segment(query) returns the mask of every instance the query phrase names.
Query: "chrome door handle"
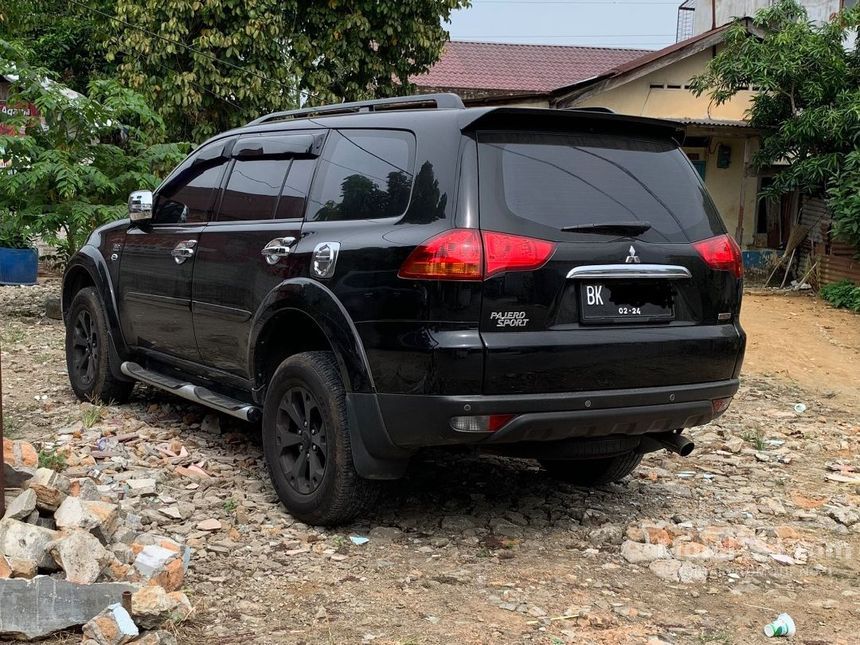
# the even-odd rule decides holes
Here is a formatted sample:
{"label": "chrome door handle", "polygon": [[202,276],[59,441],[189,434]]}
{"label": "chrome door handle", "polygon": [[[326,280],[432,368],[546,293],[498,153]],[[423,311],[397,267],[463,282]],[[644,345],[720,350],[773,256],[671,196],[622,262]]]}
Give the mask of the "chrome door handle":
{"label": "chrome door handle", "polygon": [[196,240],[185,240],[176,245],[171,252],[171,254],[177,264],[182,264],[186,261],[194,256],[197,242]]}
{"label": "chrome door handle", "polygon": [[292,246],[296,243],[296,238],[292,237],[286,237],[282,238],[276,238],[271,241],[260,251],[268,264],[273,265],[277,263],[281,258],[289,255],[292,250]]}

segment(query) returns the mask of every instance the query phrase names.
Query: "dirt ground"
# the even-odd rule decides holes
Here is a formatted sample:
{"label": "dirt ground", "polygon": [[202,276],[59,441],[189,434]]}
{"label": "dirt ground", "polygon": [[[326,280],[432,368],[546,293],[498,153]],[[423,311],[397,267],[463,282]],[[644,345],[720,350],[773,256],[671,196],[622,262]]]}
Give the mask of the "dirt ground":
{"label": "dirt ground", "polygon": [[[210,485],[193,488],[166,464],[158,466],[159,494],[141,514],[145,525],[184,540],[195,548],[186,588],[196,610],[176,631],[180,643],[529,643],[554,645],[564,643],[765,643],[761,627],[782,612],[790,612],[798,626],[797,643],[857,643],[860,607],[860,317],[833,310],[812,297],[748,293],[742,319],[750,337],[741,390],[729,412],[711,425],[691,431],[698,448],[689,459],[658,453],[647,456],[637,474],[621,483],[589,491],[553,481],[534,462],[431,452],[416,459],[404,481],[392,483],[375,513],[351,526],[332,531],[298,524],[277,504],[262,464],[257,430],[141,386],[130,404],[106,408],[96,427],[106,433],[140,429],[152,442],[177,438],[214,478]],[[42,317],[44,297],[58,288],[53,283],[30,289],[0,288],[0,323],[7,432],[40,444],[81,418],[81,407],[72,397],[65,377],[62,324]],[[220,518],[224,529],[212,534],[194,530],[199,519]],[[169,519],[156,511],[167,502],[186,509],[182,520]],[[126,467],[154,469],[153,462],[132,458]],[[369,537],[367,544],[355,545],[351,537]],[[793,410],[798,402],[808,406],[802,414]]]}
{"label": "dirt ground", "polygon": [[748,344],[744,367],[745,374],[774,375],[824,396],[831,397],[836,404],[856,407],[860,401],[860,322],[857,315],[845,310],[838,310],[825,306],[818,300],[802,294],[786,294],[778,292],[760,292],[746,295],[743,305],[741,321],[748,334]]}

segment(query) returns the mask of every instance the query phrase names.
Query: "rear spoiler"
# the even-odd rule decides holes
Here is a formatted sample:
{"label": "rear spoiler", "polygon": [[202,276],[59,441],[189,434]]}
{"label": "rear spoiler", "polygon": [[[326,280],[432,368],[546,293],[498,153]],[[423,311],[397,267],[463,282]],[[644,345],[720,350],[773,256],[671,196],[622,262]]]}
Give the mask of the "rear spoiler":
{"label": "rear spoiler", "polygon": [[614,133],[641,136],[649,138],[669,139],[679,142],[684,141],[685,129],[683,125],[673,121],[643,117],[617,114],[609,112],[583,109],[551,109],[537,108],[492,107],[464,110],[460,119],[460,129],[465,132],[483,129],[510,130],[567,131]]}

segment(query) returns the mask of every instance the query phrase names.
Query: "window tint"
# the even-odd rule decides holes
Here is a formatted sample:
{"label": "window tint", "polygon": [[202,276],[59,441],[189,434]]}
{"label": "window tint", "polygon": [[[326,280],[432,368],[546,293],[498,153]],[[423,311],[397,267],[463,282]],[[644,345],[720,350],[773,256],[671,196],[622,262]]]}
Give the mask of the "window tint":
{"label": "window tint", "polygon": [[412,186],[415,144],[413,134],[400,131],[369,130],[332,131],[327,142],[314,185],[308,219],[317,220],[353,220],[391,217],[403,214],[408,204]]}
{"label": "window tint", "polygon": [[153,222],[157,224],[185,224],[206,222],[209,218],[227,161],[219,159],[212,161],[194,163],[193,159],[186,160],[175,175],[157,194],[153,215]]}
{"label": "window tint", "polygon": [[306,201],[316,163],[314,159],[297,159],[292,162],[278,202],[276,219],[282,219],[303,218]]}
{"label": "window tint", "polygon": [[288,159],[237,159],[232,168],[217,217],[218,221],[257,220],[267,220],[272,218],[290,163]]}
{"label": "window tint", "polygon": [[706,238],[724,230],[718,214],[695,171],[683,153],[671,141],[641,140],[612,135],[586,134],[507,133],[479,133],[479,146],[481,226],[558,240],[595,239],[593,235],[560,232],[563,227],[583,224],[640,221],[650,223],[652,228],[638,237],[646,241],[679,243]]}

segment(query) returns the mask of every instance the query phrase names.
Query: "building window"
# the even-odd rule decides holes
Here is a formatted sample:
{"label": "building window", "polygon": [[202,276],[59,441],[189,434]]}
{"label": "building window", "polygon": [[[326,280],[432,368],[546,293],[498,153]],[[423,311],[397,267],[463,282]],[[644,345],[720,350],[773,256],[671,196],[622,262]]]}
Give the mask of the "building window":
{"label": "building window", "polygon": [[858,2],[858,0],[842,0],[841,4],[841,8],[843,9],[847,9],[852,8],[856,6]]}

